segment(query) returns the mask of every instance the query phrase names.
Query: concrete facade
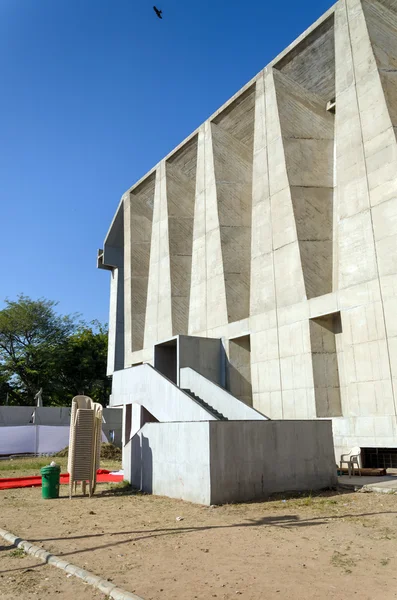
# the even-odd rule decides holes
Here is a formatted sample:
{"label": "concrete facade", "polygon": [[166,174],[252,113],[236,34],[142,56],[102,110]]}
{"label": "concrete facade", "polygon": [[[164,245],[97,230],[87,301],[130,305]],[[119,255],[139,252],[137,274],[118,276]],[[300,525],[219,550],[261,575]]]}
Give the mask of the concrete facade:
{"label": "concrete facade", "polygon": [[123,195],[98,260],[99,267],[111,269],[109,373],[144,362],[154,363],[154,345],[178,335],[221,339],[226,352],[225,381],[228,391],[272,419],[332,419],[336,456],[354,446],[397,449],[397,146],[395,130],[397,123],[397,2],[393,0],[341,0],[153,169]]}
{"label": "concrete facade", "polygon": [[148,423],[131,439],[126,448],[127,462],[125,469],[127,478],[136,487],[148,493],[168,496],[207,505],[249,501],[263,498],[278,492],[316,490],[336,486],[337,479],[333,456],[332,428],[329,421],[263,421],[218,421],[179,423]]}

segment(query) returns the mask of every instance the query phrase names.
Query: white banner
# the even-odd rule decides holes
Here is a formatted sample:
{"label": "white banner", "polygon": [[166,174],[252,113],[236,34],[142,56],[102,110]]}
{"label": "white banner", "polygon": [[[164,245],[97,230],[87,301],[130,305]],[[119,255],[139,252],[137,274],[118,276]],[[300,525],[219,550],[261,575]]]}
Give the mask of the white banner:
{"label": "white banner", "polygon": [[[59,451],[69,445],[69,426],[55,426],[27,425],[29,426],[0,427],[0,455],[23,454],[51,454]],[[102,431],[102,442],[107,441],[106,437]]]}

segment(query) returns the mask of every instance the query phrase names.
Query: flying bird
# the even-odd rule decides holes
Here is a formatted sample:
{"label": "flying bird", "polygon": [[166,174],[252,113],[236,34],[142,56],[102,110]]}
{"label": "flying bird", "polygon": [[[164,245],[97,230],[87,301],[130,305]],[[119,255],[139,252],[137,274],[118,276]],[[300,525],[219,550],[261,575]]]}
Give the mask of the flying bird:
{"label": "flying bird", "polygon": [[162,10],[160,10],[155,6],[153,6],[153,8],[155,12],[158,17],[158,18],[162,19]]}

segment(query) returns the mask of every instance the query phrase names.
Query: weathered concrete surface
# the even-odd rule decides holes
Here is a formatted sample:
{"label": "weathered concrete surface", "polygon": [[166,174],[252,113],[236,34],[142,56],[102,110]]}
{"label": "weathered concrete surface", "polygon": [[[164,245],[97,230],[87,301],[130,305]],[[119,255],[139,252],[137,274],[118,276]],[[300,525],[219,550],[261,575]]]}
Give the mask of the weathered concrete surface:
{"label": "weathered concrete surface", "polygon": [[224,358],[225,360],[224,350],[220,339],[215,339],[208,337],[204,337],[186,336],[182,335],[178,337],[179,346],[178,353],[178,367],[179,371],[187,366],[192,368],[210,381],[223,386],[225,385],[225,371]]}
{"label": "weathered concrete surface", "polygon": [[371,477],[365,476],[353,476],[349,478],[348,476],[342,476],[338,477],[338,483],[341,488],[358,490],[362,489],[364,491],[380,493],[397,493],[397,476],[386,475],[388,476]]}
{"label": "weathered concrete surface", "polygon": [[124,478],[137,488],[148,493],[176,498],[207,505],[211,505],[210,478],[210,447],[208,422],[196,422],[194,423],[147,423],[130,441],[125,450],[129,457],[124,469]]}
{"label": "weathered concrete surface", "polygon": [[[153,345],[177,334],[222,339],[233,373],[227,380],[231,391],[271,419],[305,419],[332,418],[336,457],[353,447],[397,447],[397,141],[397,89],[394,81],[397,64],[397,10],[395,0],[339,0],[330,10],[135,185],[125,193],[105,242],[102,263],[119,272],[112,284],[111,306],[110,367],[119,368],[119,357],[124,355],[124,367],[153,360]],[[232,341],[243,337],[248,359]],[[113,248],[125,248],[121,262],[112,257]],[[335,98],[335,112],[327,111],[327,104]],[[121,327],[124,334],[124,347],[120,345]],[[124,321],[118,315],[124,306]]]}
{"label": "weathered concrete surface", "polygon": [[332,435],[331,421],[314,422],[306,421],[239,421],[235,422],[221,422],[219,427],[213,427],[210,423],[211,463],[211,503],[240,502],[261,498],[274,493],[291,491],[316,490],[334,486],[337,482]]}
{"label": "weathered concrete surface", "polygon": [[207,505],[260,499],[277,492],[312,490],[335,486],[337,481],[330,421],[307,422],[301,421],[213,421],[205,423],[147,423],[128,443],[129,460],[125,478],[144,491],[158,495],[165,495]]}

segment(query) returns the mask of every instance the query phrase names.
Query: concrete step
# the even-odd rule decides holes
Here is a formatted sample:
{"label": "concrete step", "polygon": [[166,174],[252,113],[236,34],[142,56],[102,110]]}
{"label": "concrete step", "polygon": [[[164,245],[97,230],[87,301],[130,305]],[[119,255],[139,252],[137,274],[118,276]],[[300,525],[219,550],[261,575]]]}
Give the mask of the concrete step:
{"label": "concrete step", "polygon": [[218,411],[189,389],[185,389],[181,390],[183,391],[189,395],[198,403],[210,413],[214,416],[215,416],[217,420],[229,420],[223,414]]}

